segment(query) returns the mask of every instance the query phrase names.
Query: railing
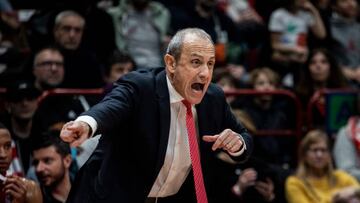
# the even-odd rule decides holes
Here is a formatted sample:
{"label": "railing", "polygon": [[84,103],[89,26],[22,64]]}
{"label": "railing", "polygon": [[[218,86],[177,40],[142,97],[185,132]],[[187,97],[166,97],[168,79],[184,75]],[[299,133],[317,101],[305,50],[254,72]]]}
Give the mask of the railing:
{"label": "railing", "polygon": [[261,95],[277,95],[284,96],[292,100],[295,106],[296,113],[295,128],[294,130],[284,129],[272,129],[262,130],[260,129],[256,130],[256,131],[255,135],[260,136],[295,136],[297,141],[298,142],[299,142],[302,135],[302,106],[300,101],[298,97],[293,93],[287,90],[277,90],[264,92],[253,90],[255,89],[237,89],[239,90],[231,91],[226,91],[225,94],[227,96],[243,96],[254,95],[252,96]]}
{"label": "railing", "polygon": [[44,91],[40,97],[38,99],[39,102],[43,101],[46,97],[50,96],[59,95],[101,95],[104,93],[104,89],[103,88],[89,89],[75,89],[59,88],[55,88],[57,89],[47,90],[49,91]]}

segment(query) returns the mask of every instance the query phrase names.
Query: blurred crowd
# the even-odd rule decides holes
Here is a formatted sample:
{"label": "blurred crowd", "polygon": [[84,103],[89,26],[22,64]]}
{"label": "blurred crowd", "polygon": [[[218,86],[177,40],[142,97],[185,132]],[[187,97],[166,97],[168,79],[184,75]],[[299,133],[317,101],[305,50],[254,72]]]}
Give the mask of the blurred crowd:
{"label": "blurred crowd", "polygon": [[[0,201],[37,202],[65,202],[76,174],[95,148],[100,135],[96,136],[77,148],[72,148],[58,138],[59,133],[64,123],[74,119],[102,99],[103,95],[111,90],[114,82],[130,71],[163,66],[163,56],[171,36],[178,30],[189,27],[197,27],[204,30],[211,36],[216,48],[216,65],[212,81],[221,86],[227,95],[227,100],[236,116],[253,135],[255,149],[250,159],[244,164],[235,163],[224,153],[217,154],[221,176],[215,178],[216,184],[223,186],[216,193],[223,202],[252,202],[327,203],[360,202],[360,76],[360,0],[141,0],[77,0],[45,1],[1,0],[0,5],[0,173],[7,178],[1,186]],[[88,95],[85,91],[74,94],[47,94],[59,88],[88,90],[101,89],[101,93]],[[339,99],[340,103],[330,104],[330,94],[332,90],[342,93],[350,93],[351,99]],[[329,108],[339,108],[335,119],[344,121],[334,130],[329,127],[331,121]]]}

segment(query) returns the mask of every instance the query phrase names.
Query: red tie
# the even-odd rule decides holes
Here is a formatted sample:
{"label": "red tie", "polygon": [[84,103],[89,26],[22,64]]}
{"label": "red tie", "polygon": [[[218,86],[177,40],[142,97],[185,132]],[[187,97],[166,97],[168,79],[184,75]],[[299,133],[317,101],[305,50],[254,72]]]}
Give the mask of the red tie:
{"label": "red tie", "polygon": [[190,157],[191,159],[193,172],[195,188],[197,203],[206,203],[208,202],[207,198],[204,184],[202,171],[201,167],[199,150],[198,145],[195,127],[195,124],[191,108],[191,104],[187,101],[183,100],[183,104],[185,105],[187,109],[186,118],[186,124],[190,149]]}

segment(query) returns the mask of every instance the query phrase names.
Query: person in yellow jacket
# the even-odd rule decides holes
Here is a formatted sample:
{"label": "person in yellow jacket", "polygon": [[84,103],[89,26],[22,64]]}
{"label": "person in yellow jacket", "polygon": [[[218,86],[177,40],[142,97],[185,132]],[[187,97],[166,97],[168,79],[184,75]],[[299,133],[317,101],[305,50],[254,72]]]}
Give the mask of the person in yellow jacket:
{"label": "person in yellow jacket", "polygon": [[298,166],[295,174],[287,178],[285,188],[287,203],[330,203],[333,195],[339,190],[346,187],[351,186],[359,187],[359,184],[356,179],[344,171],[338,170],[334,170],[333,168],[328,137],[325,132],[318,130],[313,130],[308,132],[301,142],[299,148]]}

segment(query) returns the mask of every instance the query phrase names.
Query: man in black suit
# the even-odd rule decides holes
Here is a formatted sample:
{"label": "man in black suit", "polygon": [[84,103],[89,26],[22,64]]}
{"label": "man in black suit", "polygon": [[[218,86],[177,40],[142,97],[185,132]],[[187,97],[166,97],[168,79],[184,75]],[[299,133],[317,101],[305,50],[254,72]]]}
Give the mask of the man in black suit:
{"label": "man in black suit", "polygon": [[117,81],[113,90],[106,96],[102,102],[92,108],[74,121],[65,124],[60,135],[62,139],[76,146],[95,133],[102,133],[103,135],[96,150],[81,170],[67,202],[196,202],[194,185],[193,166],[191,157],[189,148],[190,135],[195,133],[188,133],[186,118],[190,111],[183,103],[183,99],[191,104],[192,112],[195,117],[204,185],[209,202],[214,201],[211,196],[217,187],[211,183],[211,177],[214,172],[212,166],[215,162],[214,151],[222,150],[230,154],[232,158],[238,161],[244,161],[249,155],[252,149],[252,139],[243,126],[237,122],[226,102],[224,94],[220,88],[211,83],[212,74],[215,63],[215,52],[214,45],[209,35],[201,29],[191,28],[178,31],[169,44],[164,60],[167,67],[136,71],[128,74]]}

